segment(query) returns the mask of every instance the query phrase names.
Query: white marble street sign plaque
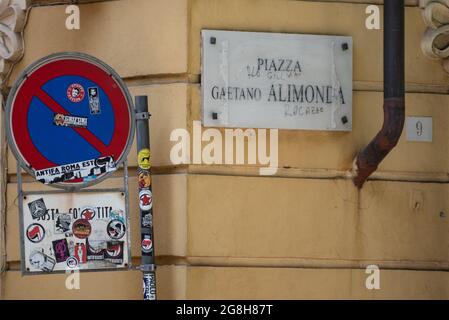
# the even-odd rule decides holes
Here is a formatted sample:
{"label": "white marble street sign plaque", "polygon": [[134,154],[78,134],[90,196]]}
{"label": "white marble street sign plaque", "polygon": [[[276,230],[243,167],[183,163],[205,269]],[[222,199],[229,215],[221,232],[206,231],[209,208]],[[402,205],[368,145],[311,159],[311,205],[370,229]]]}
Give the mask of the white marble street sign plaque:
{"label": "white marble street sign plaque", "polygon": [[202,118],[204,126],[225,127],[295,129],[313,130],[352,131],[352,37],[312,35],[245,32],[210,30],[202,30]]}

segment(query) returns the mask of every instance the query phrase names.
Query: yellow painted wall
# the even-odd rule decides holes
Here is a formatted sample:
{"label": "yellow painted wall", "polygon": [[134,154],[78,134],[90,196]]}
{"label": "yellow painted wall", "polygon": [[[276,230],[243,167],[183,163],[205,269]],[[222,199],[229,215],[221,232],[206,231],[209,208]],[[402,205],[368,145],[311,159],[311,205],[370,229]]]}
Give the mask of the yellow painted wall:
{"label": "yellow painted wall", "polygon": [[[65,5],[33,7],[25,33],[26,50],[23,60],[15,67],[10,84],[28,64],[47,54],[60,51],[82,51],[96,56],[112,66],[125,80],[133,95],[148,94],[150,98],[152,154],[154,171],[155,223],[159,295],[166,299],[220,299],[259,298],[263,299],[332,298],[392,299],[397,298],[449,298],[449,258],[449,190],[447,185],[449,166],[447,142],[449,138],[449,77],[437,62],[425,58],[420,49],[420,40],[425,28],[416,1],[406,1],[406,115],[433,116],[433,143],[408,143],[404,136],[363,190],[358,191],[347,177],[355,155],[375,134],[382,124],[382,31],[365,30],[366,4],[380,1],[199,0],[120,0],[81,4],[81,31],[65,30]],[[353,132],[341,133],[279,130],[279,171],[274,177],[260,177],[256,166],[174,165],[170,162],[170,132],[177,128],[192,129],[192,121],[200,119],[200,32],[202,28],[232,30],[343,35],[354,37],[354,57]],[[16,166],[14,157],[8,153],[7,219],[6,242],[8,271],[1,276],[1,294],[4,299],[47,298],[70,299],[86,298],[139,299],[141,294],[140,272],[132,271],[81,275],[81,290],[66,291],[64,275],[21,277],[19,271],[19,246]],[[365,266],[376,263],[381,269],[381,289],[373,292],[365,288]],[[138,265],[140,253],[136,203],[131,202],[133,262]],[[129,155],[130,174],[135,175],[136,151],[134,146]],[[41,190],[43,186],[24,176],[28,189]],[[121,181],[113,177],[98,186],[115,186]],[[131,199],[136,199],[136,181],[130,180]]]}

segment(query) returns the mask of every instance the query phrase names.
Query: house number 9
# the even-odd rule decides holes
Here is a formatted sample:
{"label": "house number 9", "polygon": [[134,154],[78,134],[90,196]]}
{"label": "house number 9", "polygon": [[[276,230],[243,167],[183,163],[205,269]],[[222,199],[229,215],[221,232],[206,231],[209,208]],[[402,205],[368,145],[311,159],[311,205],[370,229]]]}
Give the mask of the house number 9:
{"label": "house number 9", "polygon": [[423,125],[421,121],[417,121],[419,122],[416,122],[416,131],[417,135],[421,137],[423,133]]}

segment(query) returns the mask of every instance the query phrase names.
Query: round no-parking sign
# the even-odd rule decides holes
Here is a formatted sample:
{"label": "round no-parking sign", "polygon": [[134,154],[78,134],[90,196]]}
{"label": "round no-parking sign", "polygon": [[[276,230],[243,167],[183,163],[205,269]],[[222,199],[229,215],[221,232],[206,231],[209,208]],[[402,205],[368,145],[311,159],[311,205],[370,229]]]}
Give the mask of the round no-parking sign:
{"label": "round no-parking sign", "polygon": [[118,75],[108,66],[94,57],[78,53],[59,53],[44,58],[33,64],[25,70],[13,87],[8,97],[6,113],[6,127],[9,145],[21,166],[37,180],[43,183],[68,188],[79,188],[88,186],[98,182],[116,170],[119,165],[125,160],[133,139],[134,129],[134,116],[130,94]]}

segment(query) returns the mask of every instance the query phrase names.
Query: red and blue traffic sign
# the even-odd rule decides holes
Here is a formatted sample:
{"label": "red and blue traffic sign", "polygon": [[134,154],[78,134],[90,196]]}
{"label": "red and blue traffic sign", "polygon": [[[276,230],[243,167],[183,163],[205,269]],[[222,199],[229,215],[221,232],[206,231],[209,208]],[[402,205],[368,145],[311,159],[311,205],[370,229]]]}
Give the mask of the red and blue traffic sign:
{"label": "red and blue traffic sign", "polygon": [[108,66],[94,57],[79,53],[60,53],[43,58],[26,69],[13,87],[8,98],[6,113],[6,126],[9,143],[12,151],[23,168],[41,182],[60,186],[77,187],[85,187],[103,179],[125,160],[133,139],[134,129],[134,116],[130,94],[118,75]]}

